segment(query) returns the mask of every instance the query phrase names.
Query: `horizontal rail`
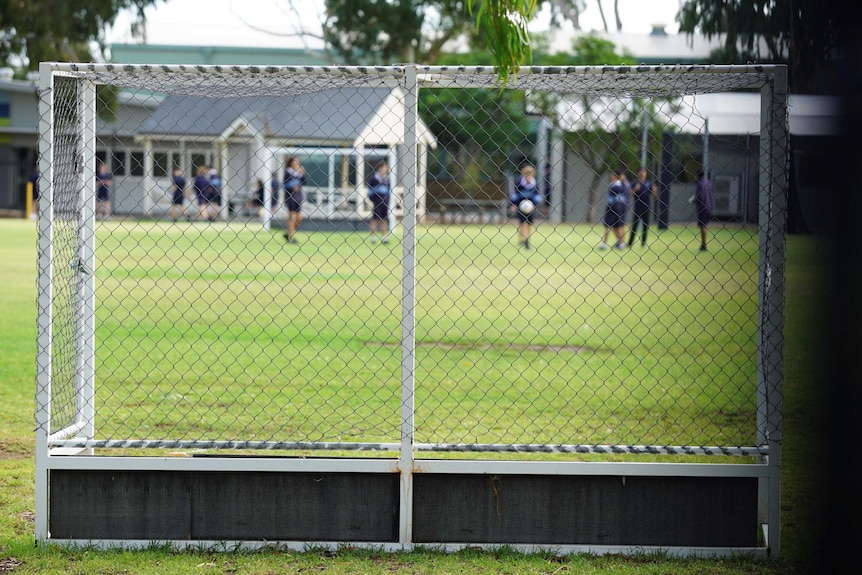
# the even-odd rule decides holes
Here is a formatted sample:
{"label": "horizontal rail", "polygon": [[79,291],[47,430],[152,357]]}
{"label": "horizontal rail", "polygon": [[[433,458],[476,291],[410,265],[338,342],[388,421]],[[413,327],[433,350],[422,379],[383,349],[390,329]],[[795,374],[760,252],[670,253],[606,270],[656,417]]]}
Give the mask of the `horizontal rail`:
{"label": "horizontal rail", "polygon": [[[493,444],[417,443],[413,448],[419,452],[533,453],[612,454],[659,455],[700,455],[757,456],[769,454],[769,446],[669,446],[647,445],[603,445]],[[309,450],[332,451],[400,451],[400,443],[347,442],[307,442],[195,440],[114,440],[73,438],[69,439],[53,439],[49,441],[49,447],[62,447],[116,449],[138,448],[143,449],[215,449],[238,450]]]}

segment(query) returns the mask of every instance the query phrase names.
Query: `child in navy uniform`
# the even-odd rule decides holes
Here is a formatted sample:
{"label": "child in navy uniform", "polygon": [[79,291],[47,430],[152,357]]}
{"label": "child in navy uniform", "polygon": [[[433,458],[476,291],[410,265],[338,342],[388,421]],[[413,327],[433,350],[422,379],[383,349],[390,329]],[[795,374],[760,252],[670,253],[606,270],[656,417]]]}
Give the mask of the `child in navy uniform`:
{"label": "child in navy uniform", "polygon": [[193,181],[192,185],[198,205],[199,212],[198,219],[208,219],[209,215],[210,191],[210,180],[207,174],[207,169],[203,166],[199,166],[197,170],[197,175]]}
{"label": "child in navy uniform", "polygon": [[171,211],[172,220],[176,222],[180,214],[186,215],[184,203],[185,201],[185,191],[187,183],[185,177],[183,177],[182,172],[178,166],[173,171],[172,184],[171,188],[172,192]]}
{"label": "child in navy uniform", "polygon": [[629,238],[629,246],[634,245],[637,233],[638,225],[641,229],[641,241],[642,247],[646,247],[647,234],[649,226],[651,204],[651,200],[656,196],[656,192],[651,181],[647,180],[647,173],[646,168],[641,167],[638,172],[638,179],[633,183],[631,187],[633,199],[633,218]]}
{"label": "child in navy uniform", "polygon": [[372,203],[372,213],[370,223],[370,239],[371,243],[376,243],[378,230],[380,231],[381,239],[381,243],[387,243],[388,239],[388,219],[389,203],[391,192],[391,188],[388,165],[385,161],[381,161],[378,165],[374,173],[367,178],[368,196]]}
{"label": "child in navy uniform", "polygon": [[[518,221],[518,232],[520,243],[524,249],[529,249],[529,243],[536,211],[541,208],[543,201],[535,176],[536,172],[532,165],[526,164],[521,168],[521,173],[514,182],[514,190],[508,199],[514,207],[514,214]],[[523,200],[532,201],[533,209],[528,213],[522,212],[520,205]]]}
{"label": "child in navy uniform", "polygon": [[284,199],[288,214],[284,236],[288,243],[295,244],[299,243],[294,236],[301,223],[301,208],[303,200],[302,186],[306,179],[305,172],[298,157],[292,156],[287,159],[285,164],[284,181],[285,198]]}
{"label": "child in navy uniform", "polygon": [[608,190],[606,211],[604,217],[605,228],[600,247],[603,250],[607,249],[607,242],[610,231],[614,230],[617,241],[614,247],[621,250],[625,249],[626,245],[623,240],[625,222],[631,189],[626,181],[625,171],[619,170],[611,173],[611,183]]}

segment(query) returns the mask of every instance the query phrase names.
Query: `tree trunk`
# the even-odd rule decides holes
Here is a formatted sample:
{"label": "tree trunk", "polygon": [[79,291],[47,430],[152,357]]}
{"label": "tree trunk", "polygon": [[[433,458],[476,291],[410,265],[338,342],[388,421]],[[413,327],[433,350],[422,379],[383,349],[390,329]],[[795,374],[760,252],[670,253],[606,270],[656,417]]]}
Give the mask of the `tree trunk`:
{"label": "tree trunk", "polygon": [[609,31],[607,23],[603,9],[602,0],[597,0],[597,2],[601,17],[603,24],[604,31],[607,33]]}

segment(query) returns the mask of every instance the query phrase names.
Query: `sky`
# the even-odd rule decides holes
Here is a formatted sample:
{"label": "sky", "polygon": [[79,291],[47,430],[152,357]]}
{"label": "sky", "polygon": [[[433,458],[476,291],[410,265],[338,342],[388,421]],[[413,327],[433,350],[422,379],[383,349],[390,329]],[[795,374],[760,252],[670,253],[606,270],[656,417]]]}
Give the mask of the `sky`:
{"label": "sky", "polygon": [[[320,44],[310,40],[304,42],[290,36],[303,28],[319,34],[323,2],[314,0],[233,0],[165,0],[147,10],[147,44],[244,46],[253,47],[320,48]],[[678,32],[678,24],[674,21],[680,0],[619,0],[620,15],[625,33],[649,33],[653,24],[663,24],[670,35]],[[601,1],[610,31],[615,27],[613,0],[585,0],[588,6],[581,16],[581,25],[584,30],[603,30],[598,4]],[[108,43],[134,43],[138,41],[129,34],[130,15],[124,12],[107,35]],[[536,32],[548,29],[548,12],[539,15],[530,28]],[[291,9],[292,3],[298,11]]]}

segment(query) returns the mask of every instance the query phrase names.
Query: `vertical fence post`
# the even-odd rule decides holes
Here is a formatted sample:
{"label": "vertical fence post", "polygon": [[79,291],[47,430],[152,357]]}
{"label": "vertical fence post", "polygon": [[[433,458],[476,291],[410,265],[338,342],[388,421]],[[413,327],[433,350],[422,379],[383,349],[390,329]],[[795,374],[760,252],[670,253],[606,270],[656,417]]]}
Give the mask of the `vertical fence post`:
{"label": "vertical fence post", "polygon": [[40,210],[39,216],[37,323],[36,399],[35,403],[36,443],[35,447],[36,461],[34,513],[35,511],[35,538],[37,542],[45,540],[49,537],[48,520],[48,439],[50,433],[52,357],[52,276],[53,272],[52,231],[54,193],[53,178],[53,76],[49,63],[40,63],[39,98],[39,168],[41,185]]}
{"label": "vertical fence post", "polygon": [[401,484],[399,528],[399,544],[410,545],[412,541],[413,509],[412,505],[415,415],[414,407],[415,365],[416,249],[417,136],[418,116],[418,80],[416,66],[406,65],[404,91],[404,158],[401,164],[403,189],[402,248],[402,350],[401,377],[401,428],[400,477]]}
{"label": "vertical fence post", "polygon": [[768,465],[774,470],[768,480],[768,537],[767,546],[771,556],[778,556],[780,549],[779,527],[780,515],[780,480],[783,396],[783,318],[785,267],[788,151],[787,142],[787,66],[776,66],[772,82],[764,85],[761,90],[760,177],[759,270],[757,370],[757,440],[760,445],[768,444]]}
{"label": "vertical fence post", "polygon": [[[78,364],[76,388],[78,392],[77,407],[78,423],[82,423],[81,434],[88,439],[93,439],[95,435],[94,423],[95,409],[95,249],[95,193],[96,99],[96,87],[92,82],[79,80],[78,108],[81,163],[79,169],[79,206],[81,223],[79,234],[79,271],[80,299],[78,310],[77,360]],[[92,454],[92,449],[87,451]]]}

